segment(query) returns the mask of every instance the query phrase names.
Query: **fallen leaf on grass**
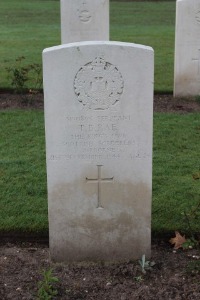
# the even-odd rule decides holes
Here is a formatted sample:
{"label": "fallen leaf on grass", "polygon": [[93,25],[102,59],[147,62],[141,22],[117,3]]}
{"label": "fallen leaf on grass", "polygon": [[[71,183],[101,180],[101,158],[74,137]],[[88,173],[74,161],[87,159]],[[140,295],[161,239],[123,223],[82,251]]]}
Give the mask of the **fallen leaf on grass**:
{"label": "fallen leaf on grass", "polygon": [[185,235],[183,236],[177,231],[175,231],[175,237],[170,239],[169,242],[172,244],[174,244],[174,249],[178,249],[184,246],[182,245],[186,242]]}
{"label": "fallen leaf on grass", "polygon": [[200,179],[200,172],[193,174],[192,176],[194,180],[196,180]]}

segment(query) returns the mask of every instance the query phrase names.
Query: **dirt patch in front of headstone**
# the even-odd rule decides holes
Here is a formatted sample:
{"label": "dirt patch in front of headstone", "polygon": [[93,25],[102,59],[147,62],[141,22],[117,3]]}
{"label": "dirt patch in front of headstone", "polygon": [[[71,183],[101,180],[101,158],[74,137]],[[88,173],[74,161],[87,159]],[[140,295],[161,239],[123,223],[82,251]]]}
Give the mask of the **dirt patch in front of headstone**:
{"label": "dirt patch in front of headstone", "polygon": [[158,94],[154,95],[154,111],[156,112],[169,113],[178,113],[182,114],[189,113],[200,112],[200,100],[198,97],[174,98],[173,95],[169,94]]}
{"label": "dirt patch in front of headstone", "polygon": [[37,299],[38,289],[38,284],[42,279],[42,271],[52,269],[52,274],[59,279],[53,286],[57,293],[55,297],[48,299],[55,299],[78,300],[84,299],[105,300],[120,300],[143,299],[149,300],[162,299],[185,299],[189,300],[200,299],[200,254],[198,250],[178,250],[174,251],[168,243],[164,243],[153,242],[151,261],[155,262],[154,266],[143,275],[138,261],[129,261],[121,263],[115,263],[105,264],[101,262],[97,263],[90,263],[86,262],[69,264],[52,263],[49,258],[49,250],[47,244],[28,243],[14,244],[7,243],[0,246],[0,300],[13,299],[25,300],[32,299]]}
{"label": "dirt patch in front of headstone", "polygon": [[[200,100],[198,97],[174,98],[172,94],[154,94],[154,112],[173,113],[180,113],[184,114],[185,113],[200,112]],[[6,92],[0,92],[0,110],[13,109],[37,109],[44,110],[44,98],[43,93],[39,93],[33,94],[29,93],[20,95],[21,94],[17,94]]]}

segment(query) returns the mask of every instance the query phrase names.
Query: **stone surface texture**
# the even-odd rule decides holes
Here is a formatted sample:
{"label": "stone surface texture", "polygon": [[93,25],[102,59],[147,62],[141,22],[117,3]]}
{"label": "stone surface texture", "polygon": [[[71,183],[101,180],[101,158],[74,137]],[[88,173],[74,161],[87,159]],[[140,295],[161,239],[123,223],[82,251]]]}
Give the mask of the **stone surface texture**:
{"label": "stone surface texture", "polygon": [[178,0],[176,3],[176,27],[175,50],[175,60],[174,83],[174,96],[195,96],[200,94],[200,32],[200,0]]}
{"label": "stone surface texture", "polygon": [[46,145],[50,240],[50,250],[52,259],[56,261],[69,261],[98,260],[111,261],[139,258],[143,254],[150,257],[151,239],[151,205],[152,183],[152,132],[153,100],[153,66],[154,56],[152,48],[140,45],[117,42],[82,42],[44,49],[43,56],[45,111]]}
{"label": "stone surface texture", "polygon": [[61,0],[61,42],[62,44],[74,42],[87,41],[92,41],[109,40],[109,0]]}

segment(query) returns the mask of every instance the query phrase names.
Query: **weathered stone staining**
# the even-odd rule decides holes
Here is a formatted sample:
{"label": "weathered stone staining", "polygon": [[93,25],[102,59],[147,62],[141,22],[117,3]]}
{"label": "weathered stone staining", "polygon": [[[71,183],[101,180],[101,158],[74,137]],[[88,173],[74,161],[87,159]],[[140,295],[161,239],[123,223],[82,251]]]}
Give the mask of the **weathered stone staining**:
{"label": "weathered stone staining", "polygon": [[66,261],[97,260],[112,261],[139,258],[143,254],[150,256],[151,242],[151,204],[152,182],[152,144],[153,88],[153,50],[149,47],[126,43],[125,42],[84,42],[64,45],[47,49],[43,52],[46,146],[48,189],[49,217],[50,251],[52,259],[56,261]]}
{"label": "weathered stone staining", "polygon": [[176,27],[175,50],[175,60],[174,83],[174,96],[191,96],[200,95],[200,38],[199,40],[200,32],[200,0],[177,0],[176,5]]}
{"label": "weathered stone staining", "polygon": [[109,40],[109,0],[61,0],[61,38],[62,44],[82,41]]}

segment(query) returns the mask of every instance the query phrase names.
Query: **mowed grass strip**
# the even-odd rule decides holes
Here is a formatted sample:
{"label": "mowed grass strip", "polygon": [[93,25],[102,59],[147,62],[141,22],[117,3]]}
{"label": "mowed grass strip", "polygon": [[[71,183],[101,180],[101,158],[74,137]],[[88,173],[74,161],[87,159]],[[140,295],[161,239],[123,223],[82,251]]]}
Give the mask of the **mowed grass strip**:
{"label": "mowed grass strip", "polygon": [[[175,230],[181,230],[184,232],[188,232],[188,224],[185,219],[184,212],[189,213],[200,202],[200,180],[195,180],[194,175],[199,173],[200,167],[199,149],[200,145],[200,118],[198,113],[194,114],[179,115],[177,114],[162,114],[156,113],[154,117],[154,138],[153,161],[153,232],[160,233]],[[191,218],[191,227],[194,232],[200,232],[200,224],[193,218]]]}
{"label": "mowed grass strip", "polygon": [[6,68],[15,66],[15,59],[24,55],[25,59],[24,64],[30,64],[35,63],[42,64],[42,52],[44,48],[60,44],[60,14],[59,1],[50,0],[22,0],[18,1],[14,0],[1,0],[0,3],[0,66],[1,70],[0,77],[0,88],[10,88],[11,86],[7,75]]}
{"label": "mowed grass strip", "polygon": [[1,136],[0,145],[0,226],[0,232],[14,231],[48,233],[47,208],[47,197],[46,178],[44,128],[43,113],[38,111],[9,111],[0,113]]}
{"label": "mowed grass strip", "polygon": [[[54,46],[60,44],[60,1],[51,0],[0,0],[0,66],[1,70],[0,77],[0,88],[10,88],[11,85],[7,75],[6,68],[11,67],[15,64],[15,59],[22,56],[26,58],[25,62],[28,64],[33,63],[37,63],[41,64],[41,56],[43,48]],[[113,41],[121,41],[141,44],[153,47],[155,54],[155,91],[160,92],[172,92],[173,88],[174,41],[175,29],[175,1],[163,2],[146,2],[140,1],[138,2],[110,2],[110,39]]]}
{"label": "mowed grass strip", "polygon": [[[47,234],[48,230],[47,199],[45,154],[44,119],[43,112],[39,111],[26,111],[19,110],[15,111],[0,111],[1,138],[0,143],[0,213],[0,232],[19,232]],[[185,233],[189,230],[184,219],[183,212],[187,212],[198,203],[200,195],[200,180],[193,179],[193,174],[198,173],[200,169],[199,148],[200,150],[200,121],[199,114],[187,114],[185,115],[156,113],[154,119],[154,148],[153,171],[153,198],[152,221],[152,229],[154,234],[164,234],[176,230],[180,230]],[[191,225],[194,231],[200,232],[200,224],[193,219]]]}

